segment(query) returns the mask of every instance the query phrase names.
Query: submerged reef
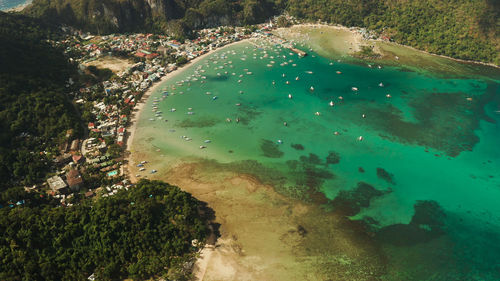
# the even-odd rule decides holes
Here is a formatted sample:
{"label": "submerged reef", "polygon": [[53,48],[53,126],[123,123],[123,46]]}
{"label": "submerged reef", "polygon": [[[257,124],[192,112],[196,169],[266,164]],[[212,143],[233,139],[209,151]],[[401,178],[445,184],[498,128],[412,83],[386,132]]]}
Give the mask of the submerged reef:
{"label": "submerged reef", "polygon": [[299,144],[291,144],[291,147],[296,150],[300,150],[301,151],[305,149],[305,147],[303,145]]}
{"label": "submerged reef", "polygon": [[396,224],[381,228],[377,233],[376,237],[379,241],[392,244],[398,246],[407,246],[414,245],[418,243],[427,242],[445,233],[445,221],[446,215],[444,211],[436,201],[428,200],[417,201],[414,207],[415,212],[409,224]]}
{"label": "submerged reef", "polygon": [[334,212],[347,216],[352,216],[358,214],[361,210],[361,208],[369,207],[372,198],[379,197],[391,191],[383,191],[375,189],[372,185],[364,182],[359,182],[356,188],[352,190],[344,190],[340,191],[336,197],[330,203],[333,208]]}
{"label": "submerged reef", "polygon": [[263,140],[262,138],[260,147],[262,152],[265,157],[272,158],[279,158],[283,156],[285,154],[279,149],[279,145],[275,143],[270,140],[264,139]]}
{"label": "submerged reef", "polygon": [[[382,105],[373,105],[359,106],[359,111],[354,114],[365,114],[371,117],[356,122],[360,122],[380,132],[381,137],[405,143],[411,143],[439,150],[449,156],[454,157],[465,151],[470,151],[479,140],[474,131],[478,129],[480,121],[495,122],[492,118],[487,116],[484,109],[485,105],[493,101],[498,102],[498,84],[488,84],[485,93],[479,96],[471,97],[465,93],[423,93],[412,97],[407,103],[413,110],[413,117],[415,121],[406,120],[401,110],[390,104]],[[355,118],[351,120],[359,120]]]}
{"label": "submerged reef", "polygon": [[212,127],[219,123],[217,119],[206,116],[202,116],[204,117],[188,118],[187,118],[179,122],[177,122],[176,126],[183,128],[197,128]]}
{"label": "submerged reef", "polygon": [[384,169],[382,168],[377,167],[379,168],[376,168],[377,177],[384,180],[389,183],[391,184],[395,184],[394,177],[395,176]]}
{"label": "submerged reef", "polygon": [[238,116],[240,119],[239,123],[243,125],[249,125],[251,121],[257,119],[257,117],[263,113],[256,108],[258,107],[253,106],[245,105],[247,106],[242,106],[238,107]]}
{"label": "submerged reef", "polygon": [[327,157],[326,158],[326,165],[333,164],[338,164],[340,161],[340,157],[339,153],[338,153],[334,151],[330,151]]}

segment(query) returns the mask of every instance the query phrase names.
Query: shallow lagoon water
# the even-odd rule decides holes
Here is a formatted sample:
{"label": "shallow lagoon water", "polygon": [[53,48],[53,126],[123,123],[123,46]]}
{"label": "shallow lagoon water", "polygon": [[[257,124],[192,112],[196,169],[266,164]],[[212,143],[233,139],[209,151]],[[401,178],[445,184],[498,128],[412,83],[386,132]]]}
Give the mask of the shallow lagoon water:
{"label": "shallow lagoon water", "polygon": [[[374,233],[388,259],[388,274],[379,278],[390,280],[500,280],[500,203],[500,101],[499,81],[488,79],[443,79],[425,72],[406,72],[394,67],[378,67],[327,59],[311,53],[305,59],[277,46],[261,43],[258,48],[248,43],[227,48],[207,57],[159,87],[148,101],[147,108],[141,116],[139,128],[154,130],[150,143],[171,158],[193,157],[216,161],[225,168],[247,173],[255,172],[244,163],[258,163],[271,172],[259,178],[270,183],[282,194],[318,204],[330,211],[344,211],[353,220],[362,220]],[[356,208],[345,211],[342,203],[353,204]],[[326,197],[316,201],[318,191]],[[358,188],[361,182],[372,188]],[[156,104],[159,114],[150,110]],[[443,264],[438,268],[434,266],[438,260]],[[429,244],[435,252],[430,253]]]}

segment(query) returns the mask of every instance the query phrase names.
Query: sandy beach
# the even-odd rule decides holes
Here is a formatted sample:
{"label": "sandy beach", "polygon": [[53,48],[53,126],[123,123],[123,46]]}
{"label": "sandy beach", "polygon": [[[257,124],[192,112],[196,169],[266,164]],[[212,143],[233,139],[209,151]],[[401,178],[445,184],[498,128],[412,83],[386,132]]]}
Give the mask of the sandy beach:
{"label": "sandy beach", "polygon": [[136,182],[137,180],[134,173],[132,172],[132,168],[135,167],[133,160],[130,156],[133,152],[132,145],[137,127],[138,121],[148,99],[158,88],[161,85],[165,82],[181,74],[193,64],[214,53],[215,51],[246,42],[249,40],[245,39],[240,41],[239,41],[228,44],[222,47],[215,50],[212,50],[202,55],[197,57],[190,61],[186,64],[172,72],[164,76],[147,90],[143,95],[140,101],[138,101],[134,109],[130,119],[130,125],[128,128],[129,135],[127,136],[126,147],[126,155],[125,160],[127,166],[123,171],[128,174],[132,182]]}
{"label": "sandy beach", "polygon": [[[423,70],[446,77],[456,77],[487,76],[495,79],[499,66],[480,62],[474,62],[461,60],[434,54],[392,42],[385,41],[380,39],[373,39],[367,40],[359,33],[346,27],[320,24],[301,24],[286,28],[279,28],[274,33],[278,36],[285,39],[304,44],[322,56],[329,58],[336,59],[340,58],[353,61],[355,63],[370,63],[391,66],[401,67],[413,71],[422,72]],[[355,53],[361,50],[361,46],[369,46],[373,47],[372,51],[380,56],[376,59],[363,60],[352,57]],[[488,66],[492,68],[491,73],[485,73],[483,66]]]}
{"label": "sandy beach", "polygon": [[308,46],[320,55],[328,57],[334,54],[341,56],[347,56],[359,51],[361,46],[367,44],[363,40],[362,36],[358,33],[353,31],[346,27],[338,26],[330,26],[318,24],[301,24],[299,25],[295,25],[289,28],[279,28],[273,33],[278,36],[288,40],[292,40],[298,43],[302,43]]}
{"label": "sandy beach", "polygon": [[19,5],[15,7],[5,10],[3,11],[6,12],[21,12],[23,10],[33,2],[31,1],[27,1],[25,4]]}

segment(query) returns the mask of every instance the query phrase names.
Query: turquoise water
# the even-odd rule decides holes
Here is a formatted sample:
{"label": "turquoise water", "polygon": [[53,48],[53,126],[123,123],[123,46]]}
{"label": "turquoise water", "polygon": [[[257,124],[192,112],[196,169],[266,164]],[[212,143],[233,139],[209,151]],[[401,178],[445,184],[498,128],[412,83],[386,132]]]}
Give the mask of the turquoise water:
{"label": "turquoise water", "polygon": [[0,10],[6,10],[14,8],[20,5],[22,5],[28,2],[27,0],[0,0]]}
{"label": "turquoise water", "polygon": [[[393,67],[371,67],[323,58],[313,54],[301,59],[287,49],[261,43],[258,48],[247,43],[222,50],[196,64],[165,84],[148,100],[148,107],[158,106],[159,113],[149,110],[144,111],[140,127],[153,128],[159,133],[150,143],[166,154],[178,158],[193,156],[217,161],[227,168],[242,172],[255,172],[247,160],[251,160],[265,168],[260,170],[261,181],[272,183],[282,194],[324,205],[325,209],[345,214],[354,220],[362,220],[373,230],[375,239],[388,259],[388,271],[383,280],[500,280],[500,95],[499,80],[481,79],[444,79],[416,72],[405,72]],[[316,200],[319,191],[328,199]]]}

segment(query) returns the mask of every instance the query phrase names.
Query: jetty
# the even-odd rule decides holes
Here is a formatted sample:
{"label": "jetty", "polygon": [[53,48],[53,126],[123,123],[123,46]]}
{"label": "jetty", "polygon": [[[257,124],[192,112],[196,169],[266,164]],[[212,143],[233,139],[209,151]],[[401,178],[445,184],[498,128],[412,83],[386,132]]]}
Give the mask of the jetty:
{"label": "jetty", "polygon": [[307,53],[303,51],[293,47],[290,47],[289,49],[294,52],[298,54],[300,57],[304,57],[307,56]]}

